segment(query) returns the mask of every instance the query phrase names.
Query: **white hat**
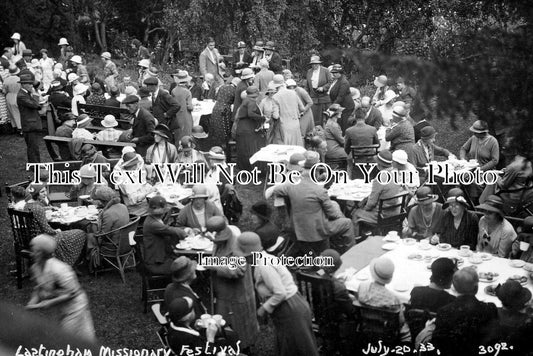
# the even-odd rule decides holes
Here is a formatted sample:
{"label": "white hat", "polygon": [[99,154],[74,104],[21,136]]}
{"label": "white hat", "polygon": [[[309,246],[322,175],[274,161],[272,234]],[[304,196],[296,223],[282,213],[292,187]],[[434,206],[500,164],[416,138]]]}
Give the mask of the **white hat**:
{"label": "white hat", "polygon": [[72,83],[73,82],[79,79],[79,76],[75,73],[72,72],[68,74],[67,77],[68,82]]}
{"label": "white hat", "polygon": [[66,38],[60,38],[58,45],[58,46],[65,45],[69,45],[69,44]]}
{"label": "white hat", "polygon": [[80,95],[84,93],[88,90],[88,86],[87,86],[83,84],[79,83],[80,84],[76,84],[73,89],[73,94],[76,95]]}
{"label": "white hat", "polygon": [[126,155],[124,154],[131,152],[135,152],[135,149],[131,146],[125,146],[122,150],[122,155]]}
{"label": "white hat", "polygon": [[102,121],[101,124],[103,127],[110,128],[118,126],[118,122],[117,121],[113,115],[106,115]]}
{"label": "white hat", "polygon": [[145,68],[149,68],[150,66],[150,61],[147,59],[143,59],[138,62],[138,66],[144,67]]}
{"label": "white hat", "polygon": [[392,154],[392,159],[393,161],[398,163],[404,165],[408,163],[408,157],[407,153],[403,150],[395,150]]}
{"label": "white hat", "polygon": [[75,55],[71,57],[70,60],[71,61],[78,64],[82,64],[82,60],[81,56],[77,55]]}
{"label": "white hat", "polygon": [[357,88],[351,87],[350,88],[350,94],[353,100],[358,99],[361,97],[361,93],[360,92]]}
{"label": "white hat", "polygon": [[101,58],[107,59],[111,59],[111,56],[110,52],[106,52],[108,51],[104,52],[101,54]]}
{"label": "white hat", "polygon": [[289,79],[285,81],[285,83],[286,87],[290,87],[292,86],[296,87],[297,86],[296,82],[292,79]]}
{"label": "white hat", "polygon": [[254,73],[252,69],[250,68],[244,68],[242,72],[241,73],[241,78],[242,80],[249,79],[254,77]]}
{"label": "white hat", "polygon": [[11,39],[18,40],[20,41],[21,37],[21,35],[20,34],[15,32],[11,37]]}
{"label": "white hat", "polygon": [[384,95],[384,98],[382,102],[386,104],[387,103],[394,99],[398,96],[393,90],[387,90]]}

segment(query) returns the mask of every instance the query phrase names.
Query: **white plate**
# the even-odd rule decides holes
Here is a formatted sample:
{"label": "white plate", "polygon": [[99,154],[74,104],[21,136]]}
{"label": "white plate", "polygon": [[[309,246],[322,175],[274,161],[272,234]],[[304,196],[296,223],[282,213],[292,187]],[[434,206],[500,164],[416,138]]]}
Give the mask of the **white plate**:
{"label": "white plate", "polygon": [[369,279],[369,276],[366,274],[357,274],[356,277],[356,279],[361,281],[365,281]]}
{"label": "white plate", "polygon": [[473,257],[475,256],[471,256],[468,260],[470,263],[475,264],[480,264],[484,261],[480,258],[482,257],[476,258]]}
{"label": "white plate", "polygon": [[406,238],[402,240],[406,245],[414,245],[416,242],[417,241],[413,238]]}
{"label": "white plate", "polygon": [[518,260],[510,260],[509,265],[512,267],[517,268],[521,268],[525,266],[525,261],[516,259]]}
{"label": "white plate", "polygon": [[393,287],[397,292],[405,292],[409,290],[409,285],[405,284],[398,284]]}
{"label": "white plate", "polygon": [[492,260],[493,257],[492,254],[486,253],[481,253],[480,256],[483,261],[487,261]]}
{"label": "white plate", "polygon": [[447,251],[451,249],[453,247],[449,244],[445,243],[441,243],[437,245],[437,249],[441,250],[442,251]]}
{"label": "white plate", "polygon": [[395,236],[388,235],[383,238],[383,241],[390,242],[396,242],[400,240],[400,237],[396,235],[397,236]]}
{"label": "white plate", "polygon": [[387,243],[383,245],[382,244],[382,249],[389,251],[396,249],[398,245],[395,243]]}

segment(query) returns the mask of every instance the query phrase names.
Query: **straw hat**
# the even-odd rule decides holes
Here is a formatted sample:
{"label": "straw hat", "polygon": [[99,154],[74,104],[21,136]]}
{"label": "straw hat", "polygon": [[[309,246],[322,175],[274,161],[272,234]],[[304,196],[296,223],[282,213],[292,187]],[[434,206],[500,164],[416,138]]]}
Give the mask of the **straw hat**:
{"label": "straw hat", "polygon": [[319,56],[315,55],[313,55],[313,57],[312,55],[309,63],[310,65],[315,64],[322,64],[322,62]]}
{"label": "straw hat", "polygon": [[330,72],[333,73],[344,73],[343,67],[339,64],[334,64],[331,68]]}
{"label": "straw hat", "polygon": [[77,126],[78,128],[82,128],[85,127],[91,123],[92,119],[86,114],[81,114],[83,115],[79,115],[76,121]]}
{"label": "straw hat", "polygon": [[224,150],[221,147],[217,146],[213,146],[207,154],[210,159],[215,160],[225,160],[226,158]]}
{"label": "straw hat", "polygon": [[376,159],[378,161],[382,164],[388,167],[390,167],[392,164],[392,154],[389,150],[385,149],[378,152]]}
{"label": "straw hat", "polygon": [[379,75],[381,76],[376,77],[374,81],[374,85],[379,88],[383,87],[387,85],[388,80],[387,76],[383,75]]}
{"label": "straw hat", "polygon": [[15,32],[11,37],[11,39],[15,40],[19,40],[20,42],[21,36],[20,34]]}
{"label": "straw hat", "polygon": [[80,178],[94,178],[96,177],[96,173],[95,170],[89,165],[87,164],[81,167],[79,172]]}
{"label": "straw hat", "polygon": [[384,99],[382,101],[384,104],[388,103],[392,100],[395,99],[398,95],[392,90],[387,90],[384,95]]}
{"label": "straw hat", "polygon": [[278,87],[271,81],[270,83],[269,81],[267,88],[266,93],[274,93],[276,92]]}
{"label": "straw hat", "polygon": [[242,72],[241,73],[241,79],[244,80],[249,79],[254,77],[254,73],[252,69],[250,68],[244,68]]}
{"label": "straw hat", "polygon": [[138,62],[138,66],[146,68],[149,68],[150,64],[150,61],[147,59],[142,59]]}
{"label": "straw hat", "polygon": [[82,64],[82,60],[81,56],[77,55],[75,55],[70,58],[70,61],[78,64]]}
{"label": "straw hat", "polygon": [[404,165],[408,163],[408,157],[407,153],[403,150],[395,150],[392,154],[392,161],[393,161],[399,164]]}
{"label": "straw hat", "polygon": [[76,95],[81,95],[85,93],[88,89],[88,86],[87,86],[83,84],[79,83],[75,85],[73,89],[73,94]]}
{"label": "straw hat", "polygon": [[286,83],[286,87],[297,87],[297,83],[292,79],[288,79],[287,81],[286,79],[285,85]]}
{"label": "straw hat", "polygon": [[384,285],[390,283],[392,280],[395,268],[394,263],[387,257],[383,257],[376,258],[372,260],[369,267],[372,278],[377,282]]}
{"label": "straw hat", "polygon": [[264,44],[263,41],[256,41],[256,42],[253,48],[254,51],[262,51],[260,52],[264,51],[264,47],[263,49]]}
{"label": "straw hat", "polygon": [[111,59],[111,55],[110,53],[106,51],[107,52],[103,52],[101,55],[101,59],[102,58],[110,60]]}
{"label": "straw hat", "polygon": [[241,41],[239,41],[237,45],[237,48],[246,48],[246,46],[245,42]]}

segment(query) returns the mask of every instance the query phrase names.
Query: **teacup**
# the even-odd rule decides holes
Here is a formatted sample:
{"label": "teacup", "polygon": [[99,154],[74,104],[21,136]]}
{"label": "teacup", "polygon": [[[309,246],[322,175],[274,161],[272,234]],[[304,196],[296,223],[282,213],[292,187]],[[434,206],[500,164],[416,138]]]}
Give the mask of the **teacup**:
{"label": "teacup", "polygon": [[218,325],[221,325],[223,319],[222,315],[218,314],[215,315],[214,314],[212,318],[216,321]]}
{"label": "teacup", "polygon": [[470,246],[468,245],[461,245],[460,247],[460,251],[463,253],[467,253],[470,252]]}
{"label": "teacup", "polygon": [[212,319],[212,316],[209,314],[205,314],[201,315],[200,319],[201,319],[204,326],[207,326],[208,320]]}
{"label": "teacup", "polygon": [[68,209],[68,203],[61,203],[60,206],[61,210],[63,210],[63,211]]}
{"label": "teacup", "polygon": [[388,234],[388,236],[395,238],[398,237],[398,232],[396,231],[389,231]]}

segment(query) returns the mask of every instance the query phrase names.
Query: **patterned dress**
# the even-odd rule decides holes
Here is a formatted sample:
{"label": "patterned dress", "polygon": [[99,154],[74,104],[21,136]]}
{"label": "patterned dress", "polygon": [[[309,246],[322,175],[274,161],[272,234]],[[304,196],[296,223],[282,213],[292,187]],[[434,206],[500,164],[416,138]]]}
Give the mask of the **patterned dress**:
{"label": "patterned dress", "polygon": [[38,202],[28,202],[25,207],[24,210],[32,212],[34,217],[35,223],[34,227],[35,235],[44,233],[52,236],[56,240],[57,244],[55,255],[58,259],[72,266],[76,263],[85,245],[86,235],[83,230],[76,229],[59,232],[50,227],[46,218],[45,210]]}
{"label": "patterned dress", "polygon": [[4,80],[7,76],[5,71],[1,71],[3,72],[0,72],[0,125],[2,125],[6,123],[8,119],[8,112],[7,105],[4,88]]}
{"label": "patterned dress", "polygon": [[212,146],[218,146],[225,147],[228,140],[231,134],[232,118],[232,114],[231,105],[233,104],[235,97],[235,93],[236,87],[232,84],[225,84],[219,88],[216,98],[216,102],[212,112],[209,130],[209,135],[212,141]]}

